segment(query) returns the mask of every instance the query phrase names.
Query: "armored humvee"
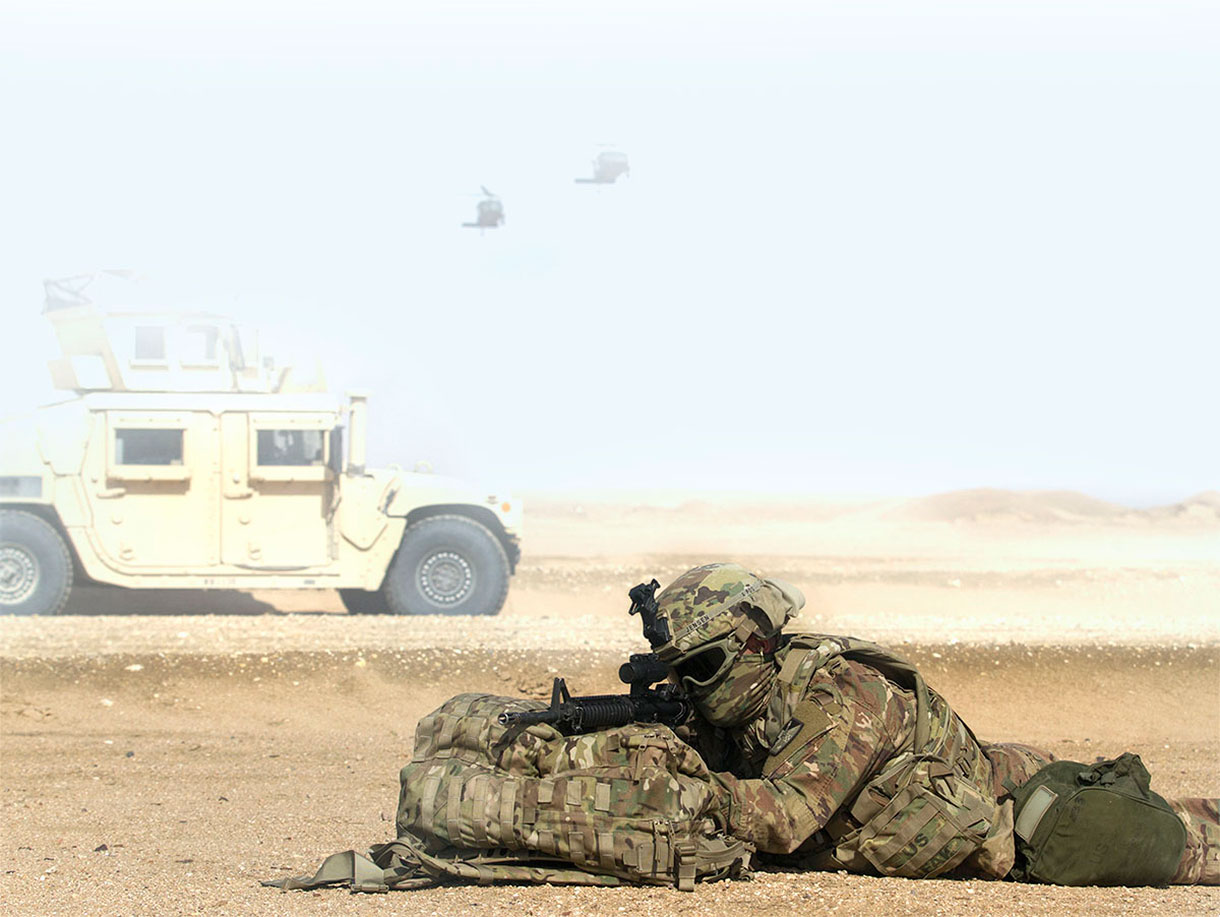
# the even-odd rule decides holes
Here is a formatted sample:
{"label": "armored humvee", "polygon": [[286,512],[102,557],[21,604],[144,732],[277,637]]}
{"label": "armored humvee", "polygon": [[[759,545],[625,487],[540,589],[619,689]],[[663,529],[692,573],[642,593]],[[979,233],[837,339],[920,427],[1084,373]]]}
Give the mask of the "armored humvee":
{"label": "armored humvee", "polygon": [[345,406],[318,385],[296,382],[293,367],[278,364],[254,331],[212,314],[102,312],[80,292],[80,284],[49,282],[45,316],[52,322],[63,355],[50,363],[54,387],[72,394],[27,416],[0,421],[0,614],[53,614],[63,609],[74,579],[134,588],[335,588],[351,613],[494,614],[501,609],[520,554],[522,503],[503,492],[491,494],[431,473],[365,467],[367,396],[351,392]]}

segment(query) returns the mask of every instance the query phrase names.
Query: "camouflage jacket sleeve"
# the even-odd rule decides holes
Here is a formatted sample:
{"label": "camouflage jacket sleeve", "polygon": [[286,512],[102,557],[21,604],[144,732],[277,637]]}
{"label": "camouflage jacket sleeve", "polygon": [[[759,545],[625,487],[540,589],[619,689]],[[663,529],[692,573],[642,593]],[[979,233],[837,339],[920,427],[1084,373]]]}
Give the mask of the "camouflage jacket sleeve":
{"label": "camouflage jacket sleeve", "polygon": [[913,721],[913,701],[869,667],[847,662],[837,666],[833,677],[812,686],[797,709],[801,730],[785,745],[766,757],[748,777],[719,772],[713,775],[726,792],[728,823],[733,834],[753,842],[762,853],[791,853],[824,826],[840,806],[852,799],[860,787],[884,765]]}

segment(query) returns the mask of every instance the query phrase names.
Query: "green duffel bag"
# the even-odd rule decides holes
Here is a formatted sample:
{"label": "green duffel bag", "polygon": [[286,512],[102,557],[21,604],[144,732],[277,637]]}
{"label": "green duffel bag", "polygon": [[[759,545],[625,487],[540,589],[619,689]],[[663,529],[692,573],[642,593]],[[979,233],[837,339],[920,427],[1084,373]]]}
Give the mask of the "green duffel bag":
{"label": "green duffel bag", "polygon": [[1186,844],[1185,826],[1163,798],[1150,790],[1150,775],[1138,756],[1127,752],[1116,759],[1090,765],[1069,761],[1050,763],[1014,792],[1014,837],[1017,857],[1011,878],[1070,886],[1165,886],[1175,873]]}

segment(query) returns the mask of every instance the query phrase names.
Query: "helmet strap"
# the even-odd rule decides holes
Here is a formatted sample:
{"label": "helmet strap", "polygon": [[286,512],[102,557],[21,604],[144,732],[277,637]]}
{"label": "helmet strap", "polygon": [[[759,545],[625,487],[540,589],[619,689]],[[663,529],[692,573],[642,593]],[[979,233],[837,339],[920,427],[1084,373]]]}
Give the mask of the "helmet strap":
{"label": "helmet strap", "polygon": [[766,655],[773,655],[778,646],[778,635],[773,635],[766,637],[762,637],[756,634],[752,634],[745,642],[744,647],[744,652]]}

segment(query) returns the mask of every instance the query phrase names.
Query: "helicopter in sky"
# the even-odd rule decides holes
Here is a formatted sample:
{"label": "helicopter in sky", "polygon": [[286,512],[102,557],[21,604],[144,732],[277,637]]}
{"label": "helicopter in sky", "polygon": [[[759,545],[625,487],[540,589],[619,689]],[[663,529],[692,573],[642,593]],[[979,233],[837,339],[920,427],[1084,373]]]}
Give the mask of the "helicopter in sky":
{"label": "helicopter in sky", "polygon": [[630,177],[630,169],[627,154],[612,150],[607,150],[598,154],[597,158],[593,162],[593,176],[589,178],[575,178],[575,183],[604,184],[614,184],[620,176]]}
{"label": "helicopter in sky", "polygon": [[496,228],[505,222],[504,209],[501,200],[484,186],[480,186],[485,199],[479,201],[477,205],[477,214],[475,222],[467,222],[462,224],[462,228],[478,228],[482,230],[490,228]]}

